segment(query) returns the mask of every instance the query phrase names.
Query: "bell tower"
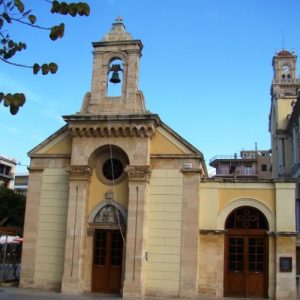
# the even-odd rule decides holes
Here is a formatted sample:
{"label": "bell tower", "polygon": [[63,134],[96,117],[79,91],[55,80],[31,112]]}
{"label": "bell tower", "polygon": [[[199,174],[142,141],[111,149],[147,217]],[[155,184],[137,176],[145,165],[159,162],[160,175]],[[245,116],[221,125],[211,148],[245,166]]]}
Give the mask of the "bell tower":
{"label": "bell tower", "polygon": [[275,54],[272,61],[273,71],[274,73],[271,88],[271,108],[269,118],[269,129],[271,136],[272,158],[272,177],[275,178],[287,176],[291,167],[287,155],[290,150],[287,145],[287,139],[289,138],[286,132],[289,119],[293,109],[293,105],[296,103],[297,97],[297,91],[300,86],[300,82],[296,74],[296,67],[297,57],[294,52],[291,52],[283,50]]}
{"label": "bell tower", "polygon": [[94,50],[93,53],[93,66],[91,92],[85,96],[81,110],[81,113],[96,114],[128,114],[145,113],[144,98],[142,92],[138,90],[139,63],[143,46],[141,40],[134,40],[130,34],[125,29],[122,18],[118,17],[112,25],[111,29],[104,37],[101,41],[93,43]]}

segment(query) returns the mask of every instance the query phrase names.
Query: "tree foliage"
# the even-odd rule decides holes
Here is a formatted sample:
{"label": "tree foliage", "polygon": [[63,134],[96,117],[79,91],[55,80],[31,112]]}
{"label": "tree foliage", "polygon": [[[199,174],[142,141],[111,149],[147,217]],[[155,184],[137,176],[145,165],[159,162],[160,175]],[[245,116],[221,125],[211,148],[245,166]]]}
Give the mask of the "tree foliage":
{"label": "tree foliage", "polygon": [[1,186],[0,189],[0,226],[5,226],[18,227],[23,228],[24,223],[24,219],[26,199],[25,196],[5,187]]}
{"label": "tree foliage", "polygon": [[[47,27],[40,24],[39,19],[30,8],[25,7],[23,0],[0,0],[0,59],[2,62],[10,64],[14,66],[32,69],[32,73],[45,75],[49,74],[55,74],[58,69],[58,65],[54,62],[39,63],[35,62],[31,64],[16,63],[15,60],[16,56],[27,48],[26,42],[22,41],[16,41],[10,34],[9,30],[13,24],[18,23],[31,28],[48,31],[50,40],[55,41],[63,37],[65,30],[65,24],[62,23]],[[89,16],[90,12],[90,8],[88,4],[84,2],[73,2],[69,3],[62,1],[43,0],[49,3],[49,9],[51,14],[69,15],[73,17],[80,16]],[[18,93],[8,93],[0,92],[0,103],[3,103],[5,107],[9,107],[11,114],[15,115],[21,106],[23,106],[26,100],[26,96],[22,92]]]}

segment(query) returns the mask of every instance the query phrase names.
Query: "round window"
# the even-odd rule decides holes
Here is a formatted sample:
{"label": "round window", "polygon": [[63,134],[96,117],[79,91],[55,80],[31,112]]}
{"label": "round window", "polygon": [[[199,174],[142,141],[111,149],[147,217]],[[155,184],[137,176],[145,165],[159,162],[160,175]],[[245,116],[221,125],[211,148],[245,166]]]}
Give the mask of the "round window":
{"label": "round window", "polygon": [[109,159],[104,162],[102,168],[102,172],[104,177],[108,180],[114,180],[120,178],[123,173],[124,169],[122,162],[118,159],[114,158],[113,159]]}

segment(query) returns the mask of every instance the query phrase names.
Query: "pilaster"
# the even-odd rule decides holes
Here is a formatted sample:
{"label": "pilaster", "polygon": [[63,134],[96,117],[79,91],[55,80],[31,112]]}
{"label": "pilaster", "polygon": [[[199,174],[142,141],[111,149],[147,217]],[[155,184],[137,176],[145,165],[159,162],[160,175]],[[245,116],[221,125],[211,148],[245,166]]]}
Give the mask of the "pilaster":
{"label": "pilaster", "polygon": [[192,298],[198,296],[198,267],[199,263],[198,259],[199,227],[199,197],[200,175],[200,170],[183,170],[184,175],[183,182],[182,224],[181,243],[181,257],[180,266],[181,264],[180,280],[179,297]]}
{"label": "pilaster", "polygon": [[32,288],[34,285],[34,276],[35,264],[36,248],[38,236],[39,211],[40,207],[40,199],[42,182],[43,168],[30,168],[29,186],[26,203],[25,223],[24,232],[24,240],[22,252],[22,265],[20,277],[20,287],[27,288]]}
{"label": "pilaster", "polygon": [[66,237],[65,252],[64,271],[62,285],[62,292],[65,293],[77,294],[83,291],[84,252],[84,246],[86,235],[86,206],[89,195],[89,189],[91,173],[90,167],[85,165],[73,165],[68,168],[69,176],[69,195],[67,223]]}
{"label": "pilaster", "polygon": [[148,225],[148,220],[147,216],[149,197],[149,182],[151,171],[150,166],[127,166],[125,171],[127,172],[129,181],[129,197],[127,227],[126,249],[125,276],[123,290],[123,298],[139,298],[145,295],[145,264],[146,242],[146,236]]}

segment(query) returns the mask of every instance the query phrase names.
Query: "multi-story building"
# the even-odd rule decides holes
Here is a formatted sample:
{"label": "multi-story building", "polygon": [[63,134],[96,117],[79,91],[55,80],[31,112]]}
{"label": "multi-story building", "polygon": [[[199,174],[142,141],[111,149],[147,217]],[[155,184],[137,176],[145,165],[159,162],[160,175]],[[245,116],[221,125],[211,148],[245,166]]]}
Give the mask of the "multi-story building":
{"label": "multi-story building", "polygon": [[271,178],[271,150],[242,150],[239,154],[235,153],[234,155],[217,155],[211,159],[209,163],[211,167],[215,168],[216,171],[214,176],[216,177],[235,178],[239,177],[240,178],[267,179]]}
{"label": "multi-story building", "polygon": [[15,175],[14,182],[14,190],[17,192],[22,194],[26,196],[28,187],[28,180],[29,176],[28,173],[18,173]]}
{"label": "multi-story building", "polygon": [[0,155],[0,185],[4,186],[13,190],[14,186],[15,167],[17,163],[15,159]]}

